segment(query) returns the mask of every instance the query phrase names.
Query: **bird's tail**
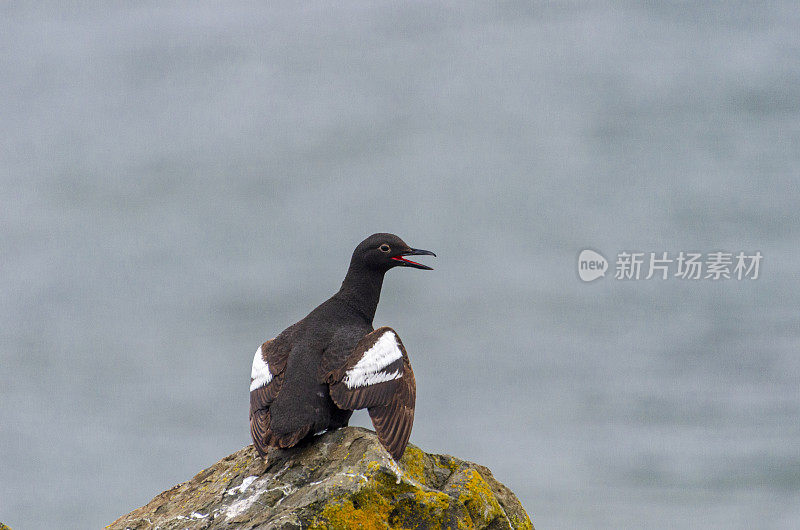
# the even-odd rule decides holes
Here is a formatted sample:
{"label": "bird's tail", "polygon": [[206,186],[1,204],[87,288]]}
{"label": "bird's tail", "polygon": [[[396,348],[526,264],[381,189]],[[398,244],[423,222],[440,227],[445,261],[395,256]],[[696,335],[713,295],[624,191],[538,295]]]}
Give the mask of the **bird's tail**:
{"label": "bird's tail", "polygon": [[275,440],[269,427],[270,423],[270,419],[269,408],[253,411],[250,417],[250,430],[254,445],[260,456],[265,457],[270,447],[278,445]]}
{"label": "bird's tail", "polygon": [[254,445],[260,456],[265,457],[270,447],[287,448],[295,446],[305,437],[310,433],[310,428],[306,428],[292,433],[284,434],[277,434],[271,429],[270,424],[271,419],[268,407],[256,410],[251,414],[250,421],[250,430]]}

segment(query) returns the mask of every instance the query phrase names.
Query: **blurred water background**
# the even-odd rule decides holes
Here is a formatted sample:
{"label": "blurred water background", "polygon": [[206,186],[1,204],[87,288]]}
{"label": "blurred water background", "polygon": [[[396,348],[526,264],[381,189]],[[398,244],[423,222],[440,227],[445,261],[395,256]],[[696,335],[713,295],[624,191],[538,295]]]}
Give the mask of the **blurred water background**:
{"label": "blurred water background", "polygon": [[[252,351],[337,290],[355,244],[374,231],[394,231],[413,246],[436,250],[435,271],[395,270],[387,278],[375,323],[399,330],[418,374],[418,402],[412,444],[485,464],[520,497],[538,528],[800,528],[800,371],[798,174],[800,167],[800,12],[794,2],[562,3],[313,3],[13,2],[0,5],[0,519],[15,528],[99,528],[248,443],[248,390]],[[758,281],[579,281],[575,261],[582,248],[596,248],[612,261],[618,251],[760,251],[764,256]]]}

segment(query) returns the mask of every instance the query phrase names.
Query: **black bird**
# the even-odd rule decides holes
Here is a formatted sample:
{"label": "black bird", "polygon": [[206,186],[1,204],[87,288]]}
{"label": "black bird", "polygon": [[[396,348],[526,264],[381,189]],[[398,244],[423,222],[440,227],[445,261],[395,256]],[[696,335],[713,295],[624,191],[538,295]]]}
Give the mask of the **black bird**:
{"label": "black bird", "polygon": [[431,270],[428,266],[409,260],[404,256],[436,255],[430,251],[411,248],[395,234],[377,233],[366,238],[354,250],[348,271],[339,291],[302,319],[259,347],[254,356],[250,388],[250,428],[255,447],[261,456],[265,456],[269,447],[288,448],[321,431],[336,429],[347,425],[353,410],[367,408],[380,442],[397,461],[402,455],[409,439],[413,421],[416,391],[414,375],[405,348],[394,330],[386,326],[373,330],[373,320],[379,300],[384,274],[393,267],[400,266]]}

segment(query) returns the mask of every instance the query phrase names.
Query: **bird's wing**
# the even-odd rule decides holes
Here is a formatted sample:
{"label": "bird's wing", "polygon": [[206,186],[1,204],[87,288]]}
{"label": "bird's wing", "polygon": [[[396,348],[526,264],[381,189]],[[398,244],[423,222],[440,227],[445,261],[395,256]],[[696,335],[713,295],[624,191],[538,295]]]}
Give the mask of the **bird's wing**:
{"label": "bird's wing", "polygon": [[275,445],[270,428],[269,406],[277,396],[283,383],[285,369],[291,349],[286,339],[280,335],[277,337],[264,343],[259,347],[254,356],[251,374],[250,395],[250,426],[251,434],[255,447],[263,457],[270,446]]}
{"label": "bird's wing", "polygon": [[367,408],[379,439],[396,461],[402,456],[409,439],[413,422],[416,392],[414,375],[405,348],[394,330],[387,327],[382,327],[362,337],[343,366],[329,375],[330,394],[337,406],[343,409],[358,409]]}

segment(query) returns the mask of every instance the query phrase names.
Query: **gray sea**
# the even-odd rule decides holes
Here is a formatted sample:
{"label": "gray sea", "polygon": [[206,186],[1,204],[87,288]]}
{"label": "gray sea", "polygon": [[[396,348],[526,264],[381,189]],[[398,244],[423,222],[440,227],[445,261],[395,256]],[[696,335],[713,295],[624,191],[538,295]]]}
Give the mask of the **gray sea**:
{"label": "gray sea", "polygon": [[[436,251],[433,273],[402,268],[388,274],[375,324],[395,327],[409,351],[417,377],[418,399],[412,444],[485,464],[520,497],[538,529],[613,528],[800,529],[800,215],[800,13],[795,2],[400,3],[150,2],[3,2],[0,10],[0,520],[16,529],[99,528],[248,443],[248,384],[253,351],[339,289],[354,245],[372,232],[393,231],[413,246]],[[649,252],[676,260],[680,252],[762,255],[757,278],[681,278],[675,267],[647,279]],[[608,261],[606,276],[584,283],[578,276],[578,253],[594,249]],[[641,278],[615,278],[622,252],[644,254]],[[354,423],[369,427],[369,416],[359,412]]]}

